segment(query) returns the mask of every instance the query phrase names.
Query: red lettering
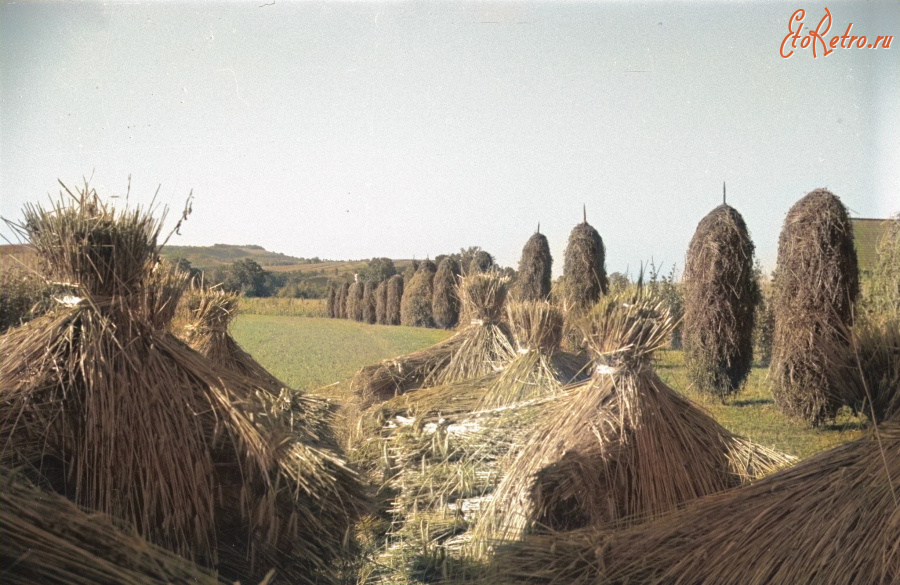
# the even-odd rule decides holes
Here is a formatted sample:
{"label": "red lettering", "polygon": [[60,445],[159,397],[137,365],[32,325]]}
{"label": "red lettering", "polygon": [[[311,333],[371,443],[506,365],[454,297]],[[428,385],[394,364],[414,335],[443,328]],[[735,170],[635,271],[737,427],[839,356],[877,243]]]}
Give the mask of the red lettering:
{"label": "red lettering", "polygon": [[890,48],[893,38],[893,36],[886,36],[882,42],[882,47],[885,48]]}
{"label": "red lettering", "polygon": [[841,37],[837,36],[833,36],[835,37],[832,37],[829,43],[830,47],[833,49],[835,48]]}
{"label": "red lettering", "polygon": [[823,36],[829,32],[832,23],[831,14],[827,7],[825,9],[825,14],[816,27],[815,31],[810,31],[810,37],[812,38],[813,52],[814,58],[817,58],[816,45],[816,41],[821,43],[823,50],[823,56],[826,56],[832,52],[828,47]]}
{"label": "red lettering", "polygon": [[859,37],[856,44],[858,49],[859,48],[864,48],[866,44],[866,36],[862,36],[860,37]]}
{"label": "red lettering", "polygon": [[[797,9],[791,16],[789,20],[789,33],[784,38],[781,44],[780,51],[781,58],[788,58],[793,55],[794,51],[792,50],[785,55],[785,46],[788,42],[789,39],[792,39],[790,45],[792,49],[796,48],[796,41],[799,37],[799,34],[802,29],[802,22],[805,16],[805,11],[802,9]],[[796,20],[799,24],[796,31],[793,29],[793,24]]]}
{"label": "red lettering", "polygon": [[844,35],[841,36],[841,47],[844,48],[849,48],[849,47],[845,45],[845,41],[849,38],[849,36],[852,26],[852,21],[848,26]]}

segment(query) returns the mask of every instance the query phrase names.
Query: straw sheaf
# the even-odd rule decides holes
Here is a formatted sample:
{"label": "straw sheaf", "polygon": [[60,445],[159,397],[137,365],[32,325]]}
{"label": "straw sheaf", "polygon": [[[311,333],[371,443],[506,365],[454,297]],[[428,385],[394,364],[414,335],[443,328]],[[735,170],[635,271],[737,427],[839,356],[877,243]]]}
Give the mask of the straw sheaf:
{"label": "straw sheaf", "polygon": [[352,318],[348,312],[347,307],[350,285],[348,282],[344,282],[339,287],[336,294],[336,316],[343,319]]}
{"label": "straw sheaf", "polygon": [[[113,212],[100,204],[95,193],[85,190],[68,206],[61,203],[48,212],[34,206],[26,210],[22,234],[38,241],[53,274],[66,277],[83,297],[0,337],[0,441],[3,465],[20,467],[35,480],[71,497],[78,504],[133,524],[141,537],[230,577],[256,581],[273,567],[281,578],[302,582],[328,579],[331,565],[343,552],[342,538],[361,508],[362,492],[355,475],[334,454],[301,441],[266,396],[266,390],[246,378],[226,373],[145,318],[143,287],[149,277],[132,271],[139,267],[149,271],[155,258],[157,227],[147,213]],[[123,260],[123,275],[117,274],[117,261]],[[92,275],[87,267],[92,261],[98,268]]]}
{"label": "straw sheaf", "polygon": [[533,536],[497,552],[490,583],[527,583],[551,585],[646,584],[742,585],[747,584],[798,585],[886,585],[900,582],[900,428],[896,422],[884,425],[863,438],[825,452],[747,486],[694,501],[684,508],[649,523],[616,532],[600,526],[564,533]]}
{"label": "straw sheaf", "polygon": [[75,585],[161,585],[167,583],[190,583],[213,585],[229,583],[217,578],[214,572],[201,568],[171,552],[150,543],[136,534],[133,528],[122,522],[108,516],[80,508],[62,496],[41,490],[20,476],[0,469],[0,546],[0,563],[3,567],[3,582],[8,585],[58,584]]}
{"label": "straw sheaf", "polygon": [[611,299],[597,307],[585,335],[595,355],[596,370],[588,381],[547,406],[545,416],[536,423],[532,435],[520,450],[511,454],[504,466],[506,473],[476,530],[475,551],[483,554],[495,542],[515,540],[532,531],[597,526],[627,525],[658,516],[690,500],[737,485],[743,478],[763,476],[791,459],[733,436],[705,412],[663,383],[648,364],[653,349],[666,345],[673,323],[666,309],[648,299],[629,300]]}
{"label": "straw sheaf", "polygon": [[760,297],[759,287],[754,274],[753,259],[754,247],[742,216],[733,208],[724,204],[717,207],[701,220],[690,243],[684,274],[685,307],[683,339],[687,369],[691,382],[699,391],[724,398],[739,391],[746,379],[753,361],[753,334],[756,310]]}
{"label": "straw sheaf", "polygon": [[551,291],[552,267],[552,258],[547,238],[542,234],[536,233],[529,238],[523,249],[519,265],[515,294],[518,299],[524,301],[531,301],[546,300],[549,296]]}
{"label": "straw sheaf", "polygon": [[179,303],[188,286],[191,274],[178,270],[176,266],[166,262],[160,262],[153,268],[142,293],[144,298],[143,305],[146,319],[156,328],[161,330],[170,326],[177,315]]}
{"label": "straw sheaf", "polygon": [[506,300],[508,279],[492,273],[479,273],[461,278],[459,288],[461,307],[460,331],[452,338],[460,341],[446,365],[437,375],[437,383],[446,384],[482,376],[501,369],[516,355],[508,325],[503,322],[504,306]]}
{"label": "straw sheaf", "polygon": [[788,213],[779,240],[778,264],[774,282],[774,303],[775,325],[772,362],[770,369],[776,405],[787,414],[817,425],[834,416],[840,404],[835,398],[840,392],[830,386],[828,372],[834,363],[833,355],[823,350],[822,338],[836,339],[841,326],[851,324],[853,307],[859,291],[857,258],[853,243],[853,232],[846,209],[837,197],[823,188],[810,193],[795,204]]}
{"label": "straw sheaf", "polygon": [[375,283],[371,282],[366,282],[363,286],[362,311],[362,321],[369,324],[372,324],[376,323],[376,310]]}
{"label": "straw sheaf", "polygon": [[503,369],[496,381],[488,386],[478,408],[491,408],[507,406],[523,401],[554,395],[562,391],[563,386],[574,381],[582,381],[589,375],[587,358],[559,351],[562,336],[563,316],[560,310],[545,301],[511,302],[507,306],[507,317],[515,344],[516,353],[512,359]]}
{"label": "straw sheaf", "polygon": [[181,338],[193,349],[211,361],[214,366],[223,370],[249,379],[256,385],[266,390],[266,394],[261,396],[273,410],[282,412],[292,430],[317,446],[335,448],[336,444],[331,431],[333,408],[329,401],[290,389],[260,364],[235,341],[228,331],[228,325],[236,315],[240,299],[238,295],[218,289],[199,288],[191,291],[186,295],[183,309],[185,324],[180,333]]}

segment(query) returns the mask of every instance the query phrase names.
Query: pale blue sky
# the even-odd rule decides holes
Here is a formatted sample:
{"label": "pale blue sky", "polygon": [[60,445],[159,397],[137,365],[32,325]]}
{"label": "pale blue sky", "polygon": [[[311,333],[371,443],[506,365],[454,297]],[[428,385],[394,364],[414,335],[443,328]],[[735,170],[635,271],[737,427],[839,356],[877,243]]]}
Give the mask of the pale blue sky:
{"label": "pale blue sky", "polygon": [[567,236],[587,204],[588,218],[605,239],[608,271],[634,270],[643,259],[682,266],[687,245],[699,220],[721,200],[721,181],[728,181],[729,202],[744,215],[764,265],[774,267],[779,229],[790,205],[813,188],[830,187],[858,217],[886,216],[900,208],[900,40],[883,50],[840,50],[815,60],[808,49],[785,60],[778,55],[792,13],[801,5],[807,9],[805,25],[815,27],[827,6],[835,20],[829,38],[853,22],[853,34],[900,36],[900,2],[641,3],[397,2],[332,3],[244,0],[231,2],[0,2],[0,216],[19,219],[22,204],[57,192],[56,178],[75,184],[88,175],[102,194],[122,194],[131,173],[133,200],[147,201],[161,183],[160,199],[178,212],[191,188],[195,194],[194,213],[173,244],[252,243],[287,254],[337,259],[426,257],[478,244],[512,266],[538,222],[550,241],[558,273]]}

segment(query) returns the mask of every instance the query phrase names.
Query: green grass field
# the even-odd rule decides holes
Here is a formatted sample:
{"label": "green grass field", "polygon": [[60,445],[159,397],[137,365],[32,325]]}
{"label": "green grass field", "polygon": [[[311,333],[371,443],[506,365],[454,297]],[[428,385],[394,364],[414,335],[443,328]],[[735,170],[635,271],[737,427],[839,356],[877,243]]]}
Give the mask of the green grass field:
{"label": "green grass field", "polygon": [[[287,384],[300,390],[313,390],[339,401],[347,399],[348,380],[362,366],[429,346],[449,336],[450,332],[438,330],[363,324],[347,320],[242,314],[233,323],[232,332],[237,341],[261,363]],[[662,379],[700,404],[727,428],[740,435],[790,454],[804,458],[862,435],[863,421],[847,415],[841,416],[835,424],[818,429],[811,429],[787,419],[775,408],[765,368],[755,367],[743,392],[726,404],[696,394],[688,388],[682,351],[661,351],[657,357],[657,368]]]}

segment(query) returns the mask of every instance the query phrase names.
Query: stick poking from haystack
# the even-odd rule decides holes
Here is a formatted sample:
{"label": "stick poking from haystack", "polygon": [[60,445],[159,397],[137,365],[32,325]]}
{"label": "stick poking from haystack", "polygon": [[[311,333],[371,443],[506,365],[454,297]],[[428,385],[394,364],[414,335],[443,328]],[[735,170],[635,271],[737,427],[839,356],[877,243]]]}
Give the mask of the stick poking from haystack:
{"label": "stick poking from haystack", "polygon": [[635,523],[662,514],[687,501],[737,485],[745,477],[763,476],[791,459],[733,436],[701,409],[661,382],[649,362],[653,351],[666,344],[674,324],[667,307],[644,298],[607,297],[592,311],[583,332],[596,360],[595,372],[585,384],[551,403],[527,443],[504,464],[507,471],[476,530],[476,554],[497,541],[515,540],[534,528],[567,529]]}
{"label": "stick poking from haystack", "polygon": [[564,316],[560,310],[546,301],[511,302],[507,306],[507,317],[516,346],[516,354],[486,391],[478,406],[483,409],[508,406],[523,401],[558,394],[567,385],[586,372],[588,359],[560,351]]}
{"label": "stick poking from haystack", "polygon": [[565,533],[533,536],[500,551],[494,560],[492,584],[519,583],[573,585],[667,583],[690,583],[694,585],[734,585],[757,584],[790,585],[886,585],[900,582],[900,426],[896,420],[863,437],[820,454],[752,484],[694,501],[683,509],[645,524],[618,532],[593,528]]}
{"label": "stick poking from haystack", "polygon": [[20,476],[2,469],[0,473],[0,562],[4,584],[9,585],[57,584],[62,585],[161,585],[165,583],[194,583],[200,585],[215,585],[227,583],[218,579],[213,572],[199,567],[175,554],[148,542],[136,534],[133,528],[111,517],[82,509],[62,496],[41,490]]}
{"label": "stick poking from haystack", "polygon": [[26,206],[24,222],[17,226],[47,264],[49,280],[67,283],[73,294],[60,299],[58,309],[0,337],[0,465],[22,468],[32,479],[68,496],[82,506],[132,523],[141,537],[230,577],[256,581],[275,567],[280,577],[304,583],[326,578],[333,563],[344,553],[343,538],[361,509],[362,489],[356,477],[333,452],[302,441],[264,396],[265,389],[244,377],[225,372],[147,319],[145,287],[160,250],[157,243],[161,222],[141,208],[119,211],[108,206],[88,187],[76,194],[71,192],[49,210]]}

